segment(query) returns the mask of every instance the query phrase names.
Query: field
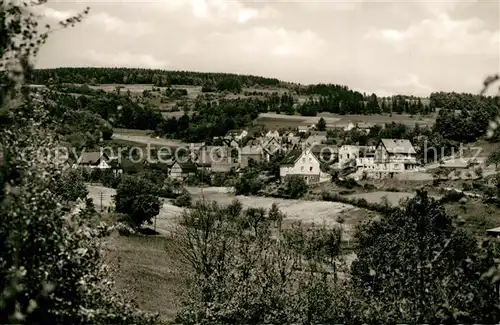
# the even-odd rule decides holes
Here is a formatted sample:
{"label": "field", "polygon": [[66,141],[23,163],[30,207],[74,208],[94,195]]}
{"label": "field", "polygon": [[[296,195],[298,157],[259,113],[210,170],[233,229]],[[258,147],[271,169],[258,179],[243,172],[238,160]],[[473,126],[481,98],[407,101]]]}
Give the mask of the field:
{"label": "field", "polygon": [[[362,219],[366,217],[366,211],[347,204],[334,202],[280,199],[263,197],[236,196],[225,188],[203,188],[203,194],[201,188],[195,187],[187,187],[194,200],[201,200],[214,201],[222,205],[230,204],[234,199],[238,199],[245,208],[254,207],[270,209],[273,203],[277,203],[280,210],[284,212],[287,216],[283,222],[284,227],[298,221],[307,224],[328,227],[338,225],[337,217],[341,216],[345,220],[344,229],[346,232],[346,239],[348,239],[355,225]],[[156,219],[156,223],[157,231],[168,233],[172,232],[178,224],[178,216],[182,213],[183,209],[173,205],[166,199],[162,206],[160,213]],[[102,194],[102,206],[105,208],[113,206],[112,197],[116,190],[100,186],[89,185],[89,196],[92,198],[97,209],[101,209],[101,192]]]}
{"label": "field", "polygon": [[148,144],[152,147],[177,147],[187,145],[179,140],[160,138],[154,138],[146,133],[152,131],[121,129],[114,129],[112,138],[115,142],[134,145],[147,146]]}
{"label": "field", "polygon": [[416,193],[404,192],[395,192],[380,191],[376,192],[364,193],[347,195],[347,197],[354,198],[363,198],[370,203],[380,203],[383,197],[387,197],[388,202],[393,206],[399,206],[401,200],[405,200],[405,199],[414,197]]}
{"label": "field", "polygon": [[418,116],[412,117],[408,115],[398,115],[394,114],[393,116],[385,115],[337,115],[329,113],[320,113],[318,116],[310,117],[294,115],[293,116],[273,113],[261,113],[256,120],[256,123],[262,125],[268,129],[281,128],[295,128],[299,126],[305,126],[317,123],[320,117],[324,118],[328,127],[335,127],[337,124],[343,126],[350,122],[356,123],[358,122],[379,124],[395,122],[396,123],[401,123],[409,126],[413,126],[417,123],[421,125],[430,125],[434,124],[435,119],[430,117],[420,117]]}
{"label": "field", "polygon": [[105,245],[106,261],[111,268],[116,287],[120,293],[136,303],[142,309],[154,313],[158,312],[163,322],[171,322],[179,309],[181,298],[186,289],[185,279],[187,275],[186,266],[182,264],[172,248],[171,240],[161,236],[120,236],[114,232]]}

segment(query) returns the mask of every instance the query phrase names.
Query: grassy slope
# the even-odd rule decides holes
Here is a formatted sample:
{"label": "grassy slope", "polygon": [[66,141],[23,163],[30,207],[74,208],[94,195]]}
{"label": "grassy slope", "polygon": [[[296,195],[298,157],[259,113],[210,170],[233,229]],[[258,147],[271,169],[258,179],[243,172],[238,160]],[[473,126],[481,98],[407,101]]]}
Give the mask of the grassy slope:
{"label": "grassy slope", "polygon": [[187,276],[186,266],[182,264],[171,248],[167,249],[172,240],[159,236],[149,236],[137,235],[125,237],[114,234],[109,240],[107,246],[107,261],[112,267],[115,283],[118,290],[136,303],[141,309],[152,312],[158,312],[163,321],[172,321],[179,309],[182,295],[186,290],[185,280]]}

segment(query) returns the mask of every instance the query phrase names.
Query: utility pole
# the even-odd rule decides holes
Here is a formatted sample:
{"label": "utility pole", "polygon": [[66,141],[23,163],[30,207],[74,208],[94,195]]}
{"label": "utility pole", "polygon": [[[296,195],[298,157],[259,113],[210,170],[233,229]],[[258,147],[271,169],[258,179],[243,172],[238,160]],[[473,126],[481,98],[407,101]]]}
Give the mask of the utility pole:
{"label": "utility pole", "polygon": [[104,192],[100,191],[100,209],[102,213],[103,210],[103,193]]}

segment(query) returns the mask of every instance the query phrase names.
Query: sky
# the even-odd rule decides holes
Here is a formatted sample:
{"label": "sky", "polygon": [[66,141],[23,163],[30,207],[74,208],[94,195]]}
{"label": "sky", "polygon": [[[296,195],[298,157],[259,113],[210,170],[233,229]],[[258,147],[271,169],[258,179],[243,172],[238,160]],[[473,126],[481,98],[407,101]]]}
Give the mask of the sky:
{"label": "sky", "polygon": [[357,1],[319,0],[315,1],[279,0],[119,0],[84,1],[66,0],[50,0],[47,4],[37,7],[35,12],[56,27],[58,22],[90,6],[90,13],[75,27],[54,32],[41,50],[36,63],[37,68],[69,66],[130,67],[250,74],[277,78],[284,81],[303,83],[331,83],[345,85],[352,89],[381,96],[404,94],[426,96],[435,91],[479,92],[486,76],[500,71],[500,8],[498,0],[456,1]]}

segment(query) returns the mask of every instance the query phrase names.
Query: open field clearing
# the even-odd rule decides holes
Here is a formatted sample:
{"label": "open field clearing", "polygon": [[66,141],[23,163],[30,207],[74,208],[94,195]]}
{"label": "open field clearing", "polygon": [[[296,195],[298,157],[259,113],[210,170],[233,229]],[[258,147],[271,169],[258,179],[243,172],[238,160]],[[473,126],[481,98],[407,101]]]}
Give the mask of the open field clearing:
{"label": "open field clearing", "polygon": [[186,266],[182,264],[170,245],[171,240],[162,236],[120,236],[115,233],[108,239],[105,246],[106,252],[106,261],[110,265],[117,290],[128,298],[136,302],[141,309],[152,312],[158,312],[162,320],[166,322],[173,320],[180,307],[182,293],[187,291],[185,281],[187,275]]}
{"label": "open field clearing", "polygon": [[[156,219],[157,230],[164,233],[168,233],[173,231],[177,224],[178,216],[185,210],[172,204],[166,199],[163,204],[159,214]],[[95,206],[97,210],[101,210],[101,196],[102,198],[102,208],[106,210],[109,207],[114,208],[113,197],[116,193],[115,189],[94,185],[88,185],[89,195],[93,200]]]}
{"label": "open field clearing", "polygon": [[119,134],[113,134],[112,139],[115,140],[119,140],[128,142],[132,143],[136,143],[144,145],[148,145],[148,144],[152,147],[177,147],[186,145],[186,144],[178,140],[159,138],[152,138],[146,135],[141,135],[123,134],[117,133]]}
{"label": "open field clearing", "polygon": [[[230,204],[234,199],[238,199],[245,208],[259,208],[270,209],[273,203],[277,203],[281,211],[285,213],[288,217],[283,221],[284,226],[288,225],[293,222],[300,221],[307,224],[312,224],[320,226],[324,225],[328,227],[338,225],[337,217],[342,216],[345,221],[344,225],[344,229],[348,234],[352,231],[354,226],[362,219],[366,216],[366,211],[347,204],[335,202],[279,199],[275,198],[260,197],[237,196],[229,192],[228,188],[207,188],[203,189],[203,196],[201,189],[196,187],[188,187],[187,189],[193,197],[194,201],[204,199],[210,201],[215,201],[219,204],[224,205]],[[182,212],[183,208],[178,207],[165,200],[159,215],[157,216],[156,221],[157,230],[166,233],[173,231],[177,225],[178,217]],[[114,205],[112,198],[116,190],[100,186],[88,185],[89,195],[93,200],[98,211],[101,207],[101,192],[102,194],[102,206],[105,209]]]}
{"label": "open field clearing", "polygon": [[[261,113],[255,120],[256,123],[264,126],[269,129],[278,128],[285,128],[289,127],[294,128],[298,126],[307,126],[312,124],[316,124],[320,118],[319,116],[312,117],[295,115],[290,115],[271,113]],[[328,127],[336,123],[341,119],[337,117],[324,117]]]}
{"label": "open field clearing", "polygon": [[114,134],[131,135],[147,135],[152,132],[151,130],[147,130],[129,129],[117,128],[113,128],[113,132]]}
{"label": "open field clearing", "polygon": [[[393,206],[399,206],[400,200],[414,197],[416,193],[404,192],[397,192],[380,191],[376,192],[364,193],[356,194],[352,194],[345,196],[351,198],[364,198],[367,202],[372,203],[381,203],[383,197],[387,197],[389,203]],[[430,195],[433,197],[438,198],[439,196]]]}
{"label": "open field clearing", "polygon": [[300,125],[304,126],[317,123],[320,117],[324,118],[328,127],[335,127],[335,125],[343,125],[352,122],[354,123],[359,122],[379,124],[390,123],[392,122],[405,124],[413,127],[415,124],[426,125],[433,125],[435,120],[434,118],[428,117],[414,117],[412,118],[408,115],[393,115],[392,117],[387,115],[338,115],[330,113],[321,113],[316,116],[311,117],[295,115],[290,115],[271,113],[261,113],[255,121],[258,124],[263,125],[268,128],[277,128],[296,127]]}
{"label": "open field clearing", "polygon": [[235,199],[239,200],[242,204],[244,208],[259,208],[270,209],[273,203],[277,203],[280,210],[288,216],[283,222],[285,226],[297,221],[307,224],[312,224],[320,226],[324,225],[328,227],[338,225],[337,218],[341,215],[345,221],[344,226],[344,230],[349,234],[358,222],[366,216],[366,211],[355,207],[351,205],[335,202],[284,199],[265,197],[254,197],[235,195],[231,193],[229,188],[219,188],[213,187],[203,188],[203,196],[201,188],[195,187],[186,187],[195,200],[199,200],[203,198],[210,201],[214,201],[222,205],[226,205],[231,203]]}

